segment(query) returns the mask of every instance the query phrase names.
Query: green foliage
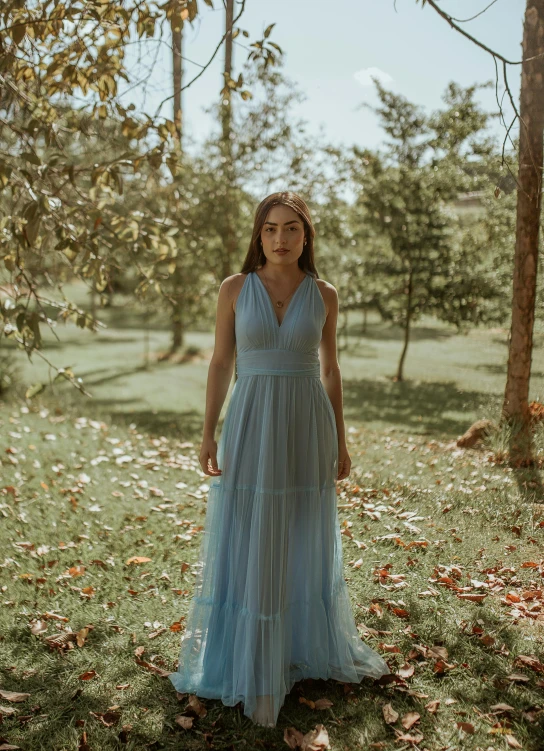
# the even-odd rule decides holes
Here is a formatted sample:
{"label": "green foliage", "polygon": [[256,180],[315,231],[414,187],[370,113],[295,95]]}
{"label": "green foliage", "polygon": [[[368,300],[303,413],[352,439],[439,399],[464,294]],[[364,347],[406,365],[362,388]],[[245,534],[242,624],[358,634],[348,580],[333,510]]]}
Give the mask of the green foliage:
{"label": "green foliage", "polygon": [[[357,148],[353,149],[353,178],[358,187],[357,207],[366,223],[384,237],[382,252],[366,258],[365,271],[370,280],[367,291],[367,300],[378,309],[384,318],[403,326],[408,340],[410,324],[423,314],[431,314],[462,329],[468,325],[503,322],[506,318],[505,292],[508,272],[502,274],[508,266],[507,259],[488,244],[492,221],[478,216],[470,221],[461,217],[454,207],[458,196],[469,191],[484,195],[493,194],[498,151],[484,130],[490,116],[480,110],[474,100],[476,85],[464,89],[451,82],[444,95],[445,108],[428,116],[403,97],[388,91],[375,79],[380,104],[375,108],[390,139],[383,154]],[[398,375],[402,379],[402,357]]]}
{"label": "green foliage", "polygon": [[[11,302],[2,306],[2,333],[31,353],[41,347],[40,327],[68,320],[95,331],[100,323],[66,300],[56,304],[53,321],[45,313],[52,308],[42,289],[57,288],[74,276],[86,281],[95,292],[106,295],[114,279],[126,270],[136,279],[135,289],[144,296],[151,287],[163,299],[171,293],[160,285],[176,267],[178,250],[173,216],[157,215],[150,204],[136,197],[151,176],[161,188],[167,184],[168,169],[174,175],[178,159],[175,124],[170,119],[136,111],[134,104],[125,106],[119,93],[123,84],[137,85],[126,66],[126,45],[158,40],[168,19],[176,29],[195,20],[199,13],[196,0],[174,0],[164,3],[86,1],[82,3],[8,0],[3,5],[0,27],[0,256],[0,280]],[[250,53],[253,60],[273,66],[280,50],[270,39],[273,23]],[[226,87],[244,97],[250,96],[241,75],[236,82],[226,81]],[[193,297],[206,292],[206,287],[193,290]],[[236,27],[235,34],[248,33]],[[80,378],[73,384],[81,389]],[[204,0],[212,8],[212,0]]]}

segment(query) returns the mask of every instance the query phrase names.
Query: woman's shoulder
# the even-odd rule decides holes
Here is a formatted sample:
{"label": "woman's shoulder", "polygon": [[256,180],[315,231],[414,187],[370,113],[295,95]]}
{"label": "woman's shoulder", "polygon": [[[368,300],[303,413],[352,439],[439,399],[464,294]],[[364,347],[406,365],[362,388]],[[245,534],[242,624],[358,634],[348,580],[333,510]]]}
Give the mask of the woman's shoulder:
{"label": "woman's shoulder", "polygon": [[337,298],[337,291],[335,287],[329,282],[325,280],[320,278],[316,278],[315,281],[318,286],[325,301],[332,301]]}
{"label": "woman's shoulder", "polygon": [[248,274],[242,273],[236,273],[231,275],[224,278],[221,283],[221,288],[225,290],[229,296],[236,295],[240,290]]}
{"label": "woman's shoulder", "polygon": [[221,290],[223,290],[231,305],[234,311],[236,305],[236,301],[248,274],[239,272],[226,277],[223,280],[221,284]]}

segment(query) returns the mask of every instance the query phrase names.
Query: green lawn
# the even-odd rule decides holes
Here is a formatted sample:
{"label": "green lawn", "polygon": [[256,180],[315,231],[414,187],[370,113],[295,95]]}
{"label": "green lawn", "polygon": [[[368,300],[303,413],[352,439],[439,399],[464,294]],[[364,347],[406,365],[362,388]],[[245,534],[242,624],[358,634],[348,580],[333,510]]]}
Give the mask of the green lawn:
{"label": "green lawn", "polygon": [[[458,335],[454,327],[426,318],[414,326],[405,366],[405,381],[399,384],[392,381],[402,348],[403,332],[370,315],[366,334],[362,337],[360,316],[354,312],[349,319],[348,349],[340,349],[339,358],[343,376],[346,418],[357,424],[378,430],[393,428],[415,433],[457,437],[477,418],[499,414],[504,388],[508,333],[506,329],[475,329],[467,335]],[[75,396],[75,403],[91,410],[101,406],[114,421],[121,413],[132,415],[148,425],[182,414],[198,421],[204,410],[206,376],[214,339],[212,331],[188,332],[184,346],[197,348],[200,353],[191,363],[157,362],[157,355],[169,348],[169,334],[162,320],[150,320],[148,328],[144,328],[142,314],[127,307],[123,298],[114,297],[115,307],[101,309],[99,317],[107,326],[98,333],[84,331],[70,324],[58,327],[55,333],[43,327],[44,355],[57,367],[72,367],[93,398]],[[530,399],[544,400],[544,327],[536,326]],[[56,373],[35,353],[31,362],[21,353],[17,353],[25,383],[48,382]],[[74,402],[74,388],[67,383],[58,383],[50,387],[58,400]],[[88,308],[84,287],[66,287],[66,294],[79,304]]]}
{"label": "green lawn", "polygon": [[[392,383],[401,336],[372,321],[365,337],[354,336],[360,322],[353,321],[349,352],[341,352],[346,420],[353,466],[351,477],[338,485],[346,578],[360,635],[385,657],[398,679],[386,685],[307,681],[297,684],[285,702],[276,729],[255,728],[239,708],[203,699],[207,712],[185,730],[175,720],[186,711],[187,697],[178,698],[163,672],[176,669],[180,634],[189,605],[205,515],[207,482],[197,463],[211,334],[191,333],[186,342],[201,347],[204,359],[188,364],[154,363],[142,369],[143,330],[114,327],[97,336],[66,327],[57,346],[48,336],[44,354],[58,365],[72,365],[94,398],[85,398],[67,384],[57,385],[27,405],[17,397],[0,407],[1,450],[0,459],[0,588],[0,690],[29,696],[0,695],[0,741],[30,751],[137,749],[284,749],[287,726],[306,733],[321,723],[327,728],[331,750],[376,749],[481,750],[519,748],[534,751],[544,749],[544,604],[542,599],[544,518],[537,470],[514,470],[496,460],[492,444],[468,451],[456,448],[455,439],[477,417],[496,416],[504,384],[505,332],[475,332],[463,338],[429,321],[415,330],[408,357],[405,383]],[[31,384],[48,374],[36,356],[32,367],[21,358],[25,381]],[[542,394],[543,358],[536,346],[532,399]],[[151,353],[166,348],[169,336],[161,330],[150,332]],[[333,702],[329,709],[313,709],[310,702],[323,697]],[[542,458],[543,435],[536,440]]]}

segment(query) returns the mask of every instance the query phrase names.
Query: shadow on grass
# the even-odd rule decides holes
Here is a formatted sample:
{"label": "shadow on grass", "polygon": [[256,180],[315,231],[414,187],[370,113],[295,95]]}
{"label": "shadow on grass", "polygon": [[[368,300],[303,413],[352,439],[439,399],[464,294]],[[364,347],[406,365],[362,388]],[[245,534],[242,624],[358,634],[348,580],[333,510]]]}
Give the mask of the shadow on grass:
{"label": "shadow on grass", "polygon": [[[498,375],[506,377],[506,364],[496,363],[480,363],[472,366],[465,362],[465,367],[472,367],[473,370],[482,371],[491,375]],[[535,379],[544,377],[544,372],[533,370],[531,372],[531,378]]]}
{"label": "shadow on grass", "polygon": [[[463,413],[472,413],[490,395],[475,391],[460,391],[454,383],[430,382],[425,383],[393,382],[354,379],[343,379],[343,392],[344,414],[347,419],[363,422],[378,421],[406,427],[410,429],[417,429],[417,433],[428,433],[445,434],[451,437],[456,437],[466,431],[470,418],[463,417]],[[445,412],[458,412],[460,417],[446,416]]]}
{"label": "shadow on grass", "polygon": [[[200,441],[202,437],[203,415],[196,410],[184,411],[184,412],[141,410],[128,413],[123,411],[107,410],[114,424],[127,426],[133,423],[141,430],[146,432],[155,437],[162,436],[183,441]],[[106,410],[106,403],[102,402],[102,409]],[[222,422],[218,426],[218,434],[221,430]]]}
{"label": "shadow on grass", "polygon": [[[347,331],[349,337],[359,341],[364,341],[364,339],[382,341],[397,341],[402,344],[405,335],[403,329],[397,326],[369,325],[364,333],[357,326],[352,324]],[[460,334],[454,330],[446,330],[428,326],[415,326],[410,333],[410,341],[415,342],[428,340],[433,341],[445,341]]]}
{"label": "shadow on grass", "polygon": [[141,340],[143,338],[136,335],[132,336],[116,337],[106,335],[98,333],[95,339],[91,339],[87,337],[65,336],[59,342],[55,339],[50,339],[44,342],[43,349],[44,352],[51,351],[60,351],[69,347],[78,348],[89,348],[96,344],[103,345],[120,346],[126,344],[132,344]]}

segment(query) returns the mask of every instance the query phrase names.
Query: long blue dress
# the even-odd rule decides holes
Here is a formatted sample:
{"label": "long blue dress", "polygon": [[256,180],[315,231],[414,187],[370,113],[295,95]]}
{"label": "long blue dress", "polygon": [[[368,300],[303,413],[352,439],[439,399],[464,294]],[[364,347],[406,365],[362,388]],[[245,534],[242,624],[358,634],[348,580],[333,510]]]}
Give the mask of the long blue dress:
{"label": "long blue dress", "polygon": [[245,715],[260,724],[275,726],[281,706],[295,682],[310,677],[358,683],[366,675],[376,678],[391,672],[382,657],[362,641],[356,627],[343,571],[343,559],[336,490],[338,447],[334,409],[320,378],[318,349],[326,316],[324,301],[314,277],[309,273],[295,290],[280,326],[270,297],[257,273],[248,273],[236,302],[235,326],[237,375],[218,442],[217,459],[222,473],[210,482],[197,577],[182,639],[178,670],[168,676],[177,691],[220,700],[230,707],[242,701]]}

